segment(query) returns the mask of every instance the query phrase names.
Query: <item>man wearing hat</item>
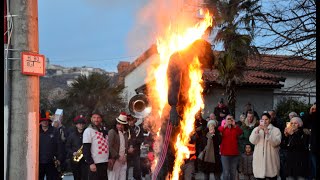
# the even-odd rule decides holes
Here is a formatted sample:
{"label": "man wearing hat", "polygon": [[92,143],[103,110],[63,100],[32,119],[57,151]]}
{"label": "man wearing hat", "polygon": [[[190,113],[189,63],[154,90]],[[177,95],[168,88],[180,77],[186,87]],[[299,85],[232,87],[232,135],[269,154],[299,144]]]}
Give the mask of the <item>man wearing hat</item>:
{"label": "man wearing hat", "polygon": [[[81,157],[82,154],[83,156],[83,142],[82,144],[83,138],[83,134],[85,127],[86,123],[86,119],[82,116],[84,115],[80,115],[76,117],[73,120],[76,127],[76,130],[71,133],[68,137],[66,142],[66,146],[67,154],[70,160],[72,172],[74,177],[74,180],[87,180],[88,178],[88,166],[83,157],[78,160],[77,161],[77,157]],[[76,161],[74,161],[74,157],[76,157]]]}
{"label": "man wearing hat", "polygon": [[129,115],[127,116],[128,126],[128,152],[127,161],[128,165],[127,170],[127,175],[128,177],[128,172],[130,167],[133,167],[133,176],[135,180],[140,180],[142,179],[141,175],[140,158],[140,153],[141,153],[140,149],[141,145],[144,140],[143,132],[143,128],[141,126],[137,125],[136,126],[137,119],[131,115]]}
{"label": "man wearing hat", "polygon": [[128,138],[127,127],[128,129],[127,114],[123,112],[116,118],[116,123],[115,127],[110,130],[108,134],[108,136],[110,155],[108,168],[109,170],[108,179],[111,180],[126,180],[127,160]]}
{"label": "man wearing hat", "polygon": [[88,174],[89,180],[107,180],[108,178],[107,173],[109,153],[108,138],[107,132],[102,125],[102,116],[98,111],[97,113],[96,111],[92,113],[91,120],[91,124],[84,130],[83,137],[83,152],[84,158],[87,164],[89,165],[89,169]]}
{"label": "man wearing hat", "polygon": [[45,175],[47,180],[55,180],[59,179],[59,175],[58,168],[56,168],[60,166],[60,162],[63,162],[63,148],[64,148],[61,140],[59,137],[59,133],[57,129],[52,126],[51,127],[51,123],[50,114],[49,113],[43,110],[41,110],[40,115],[40,131],[39,136],[40,134],[39,143],[39,180],[44,180]]}

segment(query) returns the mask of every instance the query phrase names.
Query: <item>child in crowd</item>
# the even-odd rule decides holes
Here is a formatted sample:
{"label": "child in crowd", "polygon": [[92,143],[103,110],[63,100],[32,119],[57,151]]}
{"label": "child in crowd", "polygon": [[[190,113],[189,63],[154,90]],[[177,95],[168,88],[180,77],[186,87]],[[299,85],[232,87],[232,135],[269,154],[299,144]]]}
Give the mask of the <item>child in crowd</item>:
{"label": "child in crowd", "polygon": [[243,175],[244,179],[245,180],[253,180],[255,179],[253,173],[252,160],[253,162],[253,155],[252,148],[250,144],[246,144],[245,147],[245,151],[241,156],[239,166],[239,172]]}

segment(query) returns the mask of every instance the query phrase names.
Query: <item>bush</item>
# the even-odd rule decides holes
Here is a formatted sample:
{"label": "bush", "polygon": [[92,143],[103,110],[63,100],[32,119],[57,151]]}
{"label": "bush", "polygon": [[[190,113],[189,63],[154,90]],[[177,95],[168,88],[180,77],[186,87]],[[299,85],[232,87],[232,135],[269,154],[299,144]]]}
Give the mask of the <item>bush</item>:
{"label": "bush", "polygon": [[299,116],[300,112],[304,112],[305,114],[309,111],[310,105],[303,102],[299,101],[295,99],[289,98],[291,99],[283,99],[278,103],[276,107],[276,111],[278,116],[279,117],[283,120],[289,121],[288,116],[290,112],[296,112]]}

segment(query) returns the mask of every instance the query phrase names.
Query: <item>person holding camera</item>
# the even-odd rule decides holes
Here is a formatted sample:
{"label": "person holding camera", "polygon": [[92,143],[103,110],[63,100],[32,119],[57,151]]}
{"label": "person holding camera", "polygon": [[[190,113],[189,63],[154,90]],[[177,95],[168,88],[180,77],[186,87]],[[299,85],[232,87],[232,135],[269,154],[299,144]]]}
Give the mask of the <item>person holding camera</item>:
{"label": "person holding camera", "polygon": [[307,145],[308,141],[308,136],[304,134],[302,127],[303,126],[303,122],[300,117],[293,117],[290,121],[290,122],[284,130],[284,136],[281,143],[283,144],[282,147],[287,150],[287,154],[286,163],[285,169],[284,169],[286,177],[287,177],[291,176],[295,178],[302,177],[306,178],[309,172],[304,169],[309,166],[308,165],[308,149]]}
{"label": "person holding camera", "polygon": [[226,116],[226,122],[223,126],[219,126],[218,129],[220,132],[222,136],[220,147],[221,158],[222,168],[223,170],[222,175],[222,179],[225,180],[234,180],[236,177],[238,163],[239,159],[239,155],[238,142],[239,137],[243,132],[240,127],[235,124],[234,116],[230,114]]}
{"label": "person holding camera", "polygon": [[280,167],[280,163],[279,152],[281,140],[281,133],[280,129],[276,127],[271,124],[271,117],[269,113],[264,113],[261,118],[259,127],[254,128],[249,138],[250,142],[255,145],[253,156],[253,174],[256,179],[264,179],[268,178],[272,180],[277,180],[277,176],[279,173]]}

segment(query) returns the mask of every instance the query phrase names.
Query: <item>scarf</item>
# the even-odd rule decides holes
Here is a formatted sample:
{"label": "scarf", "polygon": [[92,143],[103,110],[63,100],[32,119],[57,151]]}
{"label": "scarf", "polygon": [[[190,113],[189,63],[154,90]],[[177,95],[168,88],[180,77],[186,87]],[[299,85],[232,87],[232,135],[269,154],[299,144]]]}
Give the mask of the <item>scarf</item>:
{"label": "scarf", "polygon": [[207,144],[205,148],[206,153],[205,154],[204,161],[206,162],[215,163],[215,156],[214,145],[212,137],[212,135],[208,132],[206,136],[207,138]]}

